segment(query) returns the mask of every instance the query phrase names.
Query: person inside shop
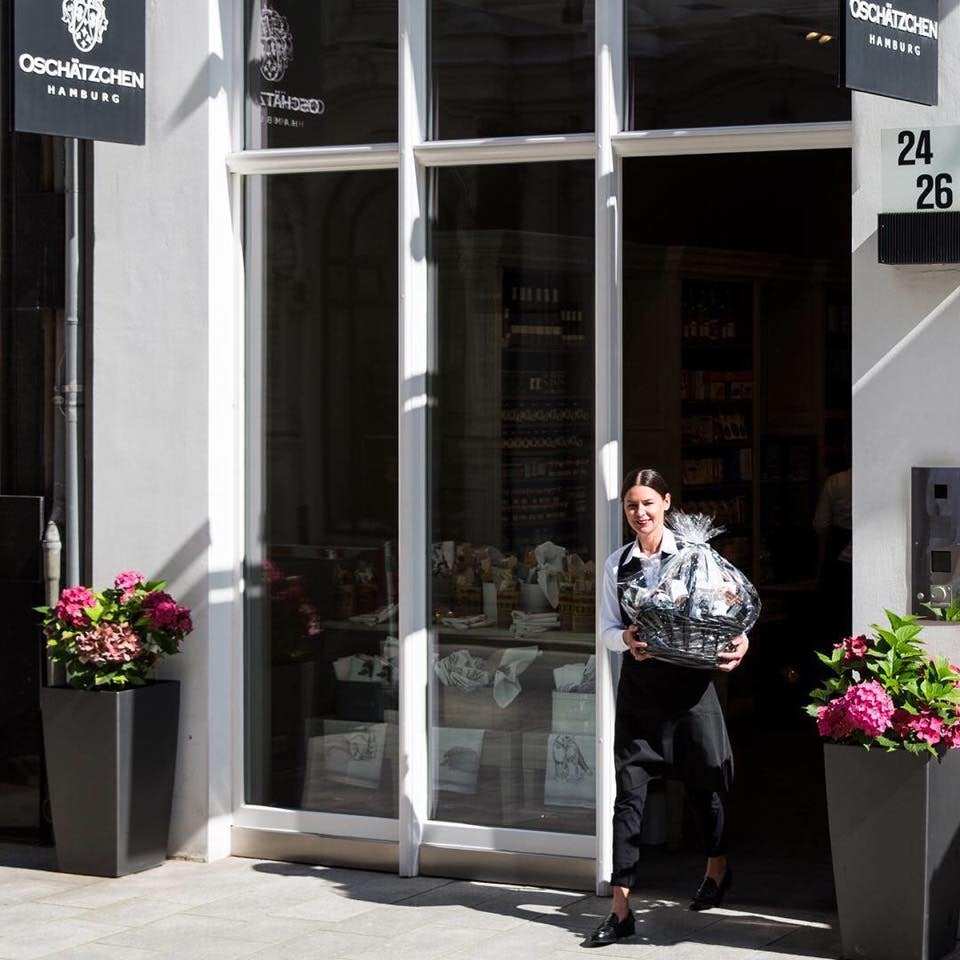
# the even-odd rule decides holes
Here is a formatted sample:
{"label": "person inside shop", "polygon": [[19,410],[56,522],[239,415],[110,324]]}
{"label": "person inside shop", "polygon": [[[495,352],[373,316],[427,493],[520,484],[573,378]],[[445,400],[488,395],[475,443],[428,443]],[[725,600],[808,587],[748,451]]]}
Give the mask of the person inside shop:
{"label": "person inside shop", "polygon": [[[725,723],[714,685],[712,671],[675,665],[650,657],[642,635],[623,610],[618,584],[640,571],[649,587],[656,583],[662,561],[678,551],[676,538],[663,522],[672,500],[665,479],[654,469],[635,469],[626,475],[620,495],[627,524],[636,538],[610,555],[604,566],[601,605],[601,627],[604,645],[623,656],[616,702],[614,753],[617,786],[613,822],[612,904],[610,913],[586,940],[584,946],[602,947],[635,933],[635,923],[628,896],[638,877],[641,828],[649,781],[656,779],[679,779],[683,784],[707,854],[705,874],[689,906],[695,911],[720,905],[733,880],[727,857],[723,797],[732,783],[733,759]],[[748,650],[747,637],[736,637],[731,652],[719,655],[723,662],[716,669],[726,672],[735,670]]]}
{"label": "person inside shop", "polygon": [[852,631],[852,473],[850,467],[831,473],[826,479],[820,493],[813,520],[819,543],[818,560],[818,587],[825,623],[824,635],[820,638],[819,649],[826,653],[839,640],[850,635]]}

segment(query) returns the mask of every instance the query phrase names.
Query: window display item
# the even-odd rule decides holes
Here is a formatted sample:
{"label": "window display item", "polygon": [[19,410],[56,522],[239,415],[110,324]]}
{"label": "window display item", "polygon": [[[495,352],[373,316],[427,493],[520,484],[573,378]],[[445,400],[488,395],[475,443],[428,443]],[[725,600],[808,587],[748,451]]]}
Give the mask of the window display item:
{"label": "window display item", "polygon": [[322,736],[309,736],[307,744],[307,765],[303,794],[303,809],[313,809],[322,804],[327,782],[332,781],[347,785],[375,790],[380,784],[385,744],[389,725],[385,723],[366,724],[328,719],[322,721]]}
{"label": "window display item", "polygon": [[371,564],[360,561],[355,571],[355,584],[356,606],[358,614],[368,614],[377,610],[380,591],[376,572]]}
{"label": "window display item", "polygon": [[352,571],[338,568],[335,577],[335,620],[346,620],[354,615],[356,594]]}
{"label": "window display item", "polygon": [[489,626],[493,625],[495,621],[491,620],[486,614],[481,613],[475,615],[459,617],[442,617],[440,621],[443,625],[460,630],[466,630]]}
{"label": "window display item", "polygon": [[490,685],[492,681],[490,672],[486,667],[486,661],[473,655],[466,649],[455,651],[435,662],[434,669],[436,675],[442,684],[447,687],[457,687],[466,691],[471,691]]}
{"label": "window display item", "polygon": [[[447,725],[491,728],[503,725],[493,722],[496,715],[506,710],[521,693],[519,678],[541,652],[537,646],[495,650],[485,659],[474,655],[467,649],[456,650],[434,662],[434,671],[441,685],[441,720]],[[465,715],[470,719],[460,723],[453,718]]]}
{"label": "window display item", "polygon": [[389,603],[372,612],[365,614],[357,614],[348,618],[352,622],[364,624],[372,626],[394,620],[398,612],[398,605],[395,603]]}
{"label": "window display item", "polygon": [[485,733],[483,729],[471,729],[438,727],[434,729],[435,741],[431,754],[437,767],[432,778],[438,789],[463,794],[474,794],[476,791]]}
{"label": "window display item", "polygon": [[743,574],[709,545],[710,539],[722,532],[707,515],[675,513],[669,521],[678,541],[678,552],[663,562],[656,585],[648,586],[641,571],[620,583],[622,602],[627,614],[638,626],[651,656],[684,666],[711,669],[717,665],[717,654],[731,650],[733,639],[753,627],[760,612],[760,602],[755,588]]}
{"label": "window display item", "polygon": [[[528,600],[529,592],[526,587],[534,584],[538,585],[550,608],[558,609],[560,594],[560,579],[564,569],[564,560],[566,549],[547,540],[533,550],[534,559],[527,584],[522,590],[525,610],[535,613],[547,608],[539,601],[535,604]],[[529,601],[531,606],[526,606]]]}
{"label": "window display item", "polygon": [[512,623],[510,629],[511,633],[517,638],[538,636],[549,630],[560,629],[560,615],[556,613],[526,613],[515,609],[512,613]]}
{"label": "window display item", "polygon": [[596,741],[594,735],[579,735],[567,733],[552,734],[547,740],[544,788],[544,804],[582,807],[593,809],[595,801],[595,765]]}

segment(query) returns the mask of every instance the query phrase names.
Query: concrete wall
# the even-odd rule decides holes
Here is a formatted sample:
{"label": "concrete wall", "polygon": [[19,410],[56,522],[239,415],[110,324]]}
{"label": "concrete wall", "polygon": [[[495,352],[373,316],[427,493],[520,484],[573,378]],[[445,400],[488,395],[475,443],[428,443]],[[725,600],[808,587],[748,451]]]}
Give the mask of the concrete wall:
{"label": "concrete wall", "polygon": [[194,609],[195,630],[180,655],[164,664],[161,675],[181,681],[180,745],[170,852],[203,859],[228,852],[231,796],[231,656],[237,567],[231,492],[237,474],[234,445],[237,347],[229,184],[224,159],[236,135],[233,93],[240,66],[223,55],[236,46],[231,0],[147,0],[147,145],[143,147],[97,144],[94,171],[94,294],[91,338],[93,370],[87,402],[92,404],[92,573],[95,584],[108,584],[117,571],[131,568],[169,580],[171,593]]}
{"label": "concrete wall", "polygon": [[881,172],[880,131],[885,128],[960,124],[960,13],[957,0],[941,1],[939,107],[926,107],[864,94],[853,95],[853,205],[852,228],[853,337],[854,631],[859,631],[883,617],[884,607],[902,612],[908,609],[910,526],[910,466],[960,464],[960,270],[955,267],[896,267],[877,264],[877,213],[881,211]]}

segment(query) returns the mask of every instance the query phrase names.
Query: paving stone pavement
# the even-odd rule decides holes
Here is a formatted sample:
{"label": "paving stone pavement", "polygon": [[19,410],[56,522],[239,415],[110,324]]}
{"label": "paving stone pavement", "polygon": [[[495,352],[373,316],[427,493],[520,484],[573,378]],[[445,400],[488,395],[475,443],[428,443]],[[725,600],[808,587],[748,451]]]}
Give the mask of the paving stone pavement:
{"label": "paving stone pavement", "polygon": [[[586,957],[581,941],[606,913],[608,902],[579,892],[421,877],[412,879],[365,871],[234,858],[208,864],[172,860],[153,870],[120,879],[101,879],[57,873],[49,849],[0,845],[0,960],[159,960],[232,960],[237,957],[264,960],[504,960]],[[722,910],[690,913],[678,892],[667,891],[652,897],[634,896],[637,935],[603,950],[601,956],[684,960],[828,960],[840,954],[835,915],[826,910],[808,906],[774,909],[769,898],[732,897]]]}

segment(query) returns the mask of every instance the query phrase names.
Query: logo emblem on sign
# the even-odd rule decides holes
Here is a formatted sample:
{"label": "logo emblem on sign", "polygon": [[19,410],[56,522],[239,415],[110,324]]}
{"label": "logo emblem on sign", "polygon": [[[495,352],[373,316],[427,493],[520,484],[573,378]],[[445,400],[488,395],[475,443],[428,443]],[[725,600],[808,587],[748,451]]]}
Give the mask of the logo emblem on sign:
{"label": "logo emblem on sign", "polygon": [[282,80],[293,60],[293,36],[286,18],[275,10],[265,7],[261,10],[260,27],[260,38],[261,48],[260,71],[263,78],[273,83]]}
{"label": "logo emblem on sign", "polygon": [[76,47],[83,52],[89,52],[102,41],[109,22],[106,15],[106,0],[62,0],[62,22],[66,25]]}

